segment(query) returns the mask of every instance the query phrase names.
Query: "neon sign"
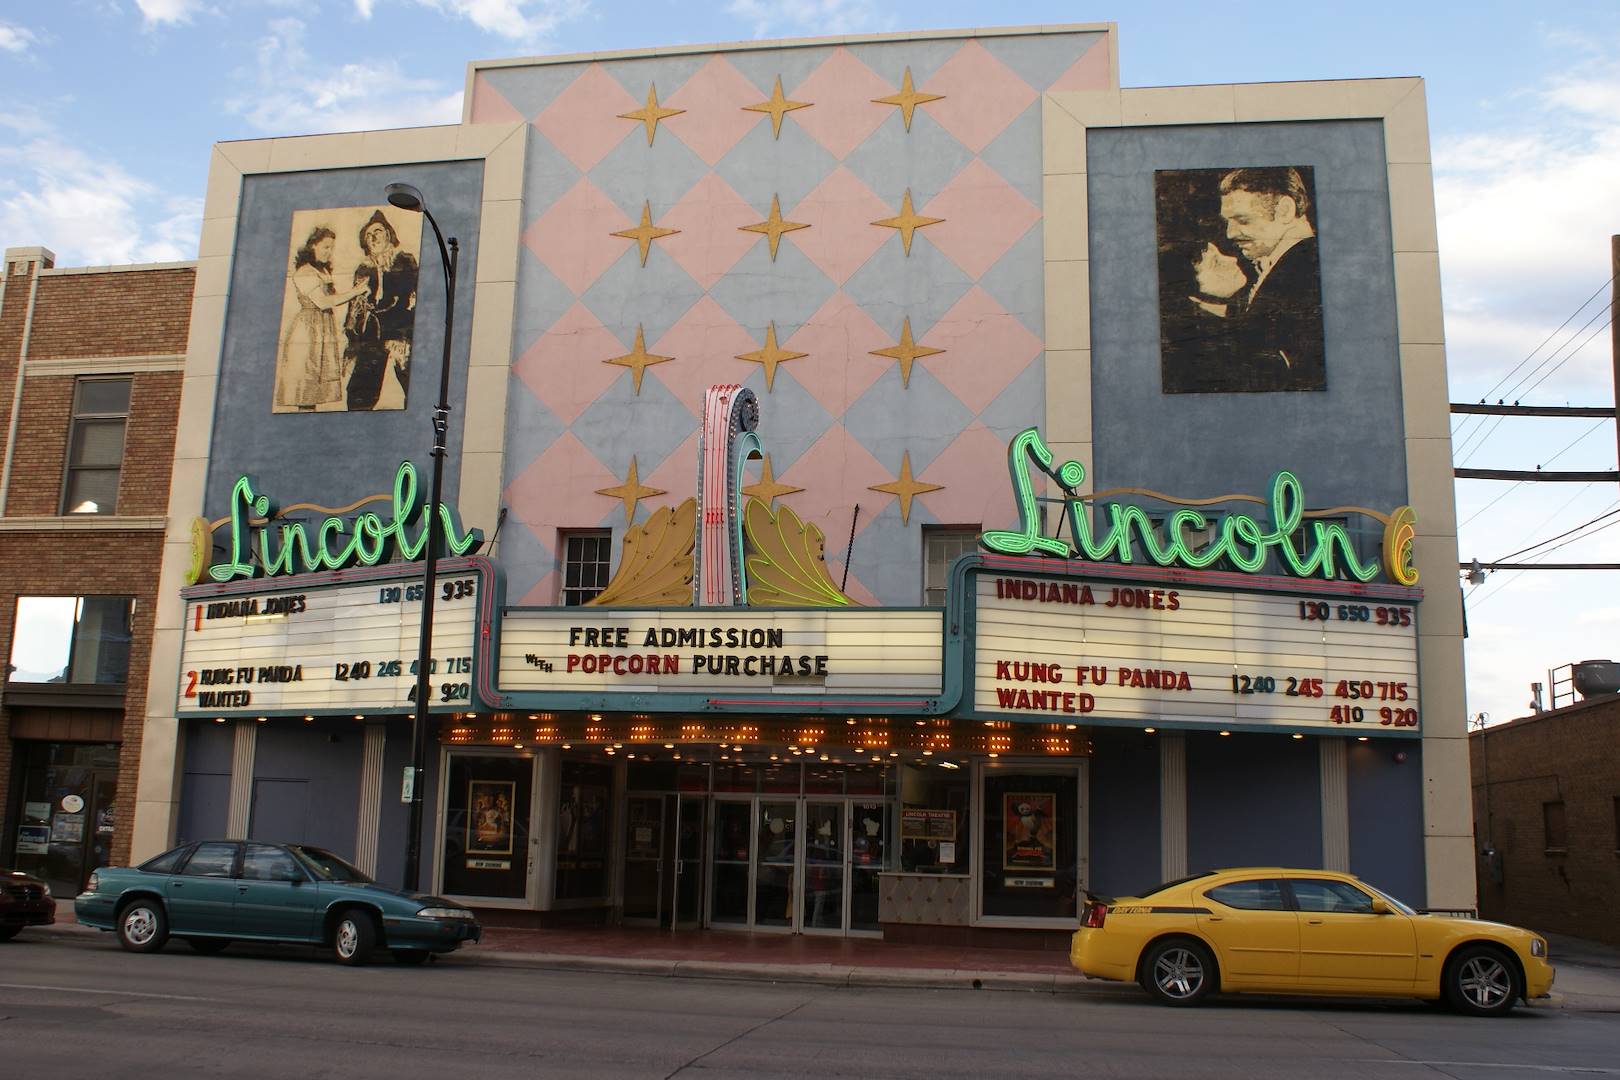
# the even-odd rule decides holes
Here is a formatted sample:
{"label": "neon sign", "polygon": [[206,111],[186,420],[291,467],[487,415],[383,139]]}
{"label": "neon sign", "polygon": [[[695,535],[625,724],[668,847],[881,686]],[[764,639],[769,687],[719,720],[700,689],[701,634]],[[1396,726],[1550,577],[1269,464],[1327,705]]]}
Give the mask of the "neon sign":
{"label": "neon sign", "polygon": [[[1095,532],[1084,497],[1076,492],[1086,475],[1084,467],[1073,459],[1054,466],[1055,458],[1034,427],[1019,433],[1008,446],[1008,468],[1020,517],[1020,529],[982,532],[979,543],[988,550],[1009,555],[1036,554],[1129,564],[1140,554],[1158,565],[1205,569],[1224,559],[1233,569],[1259,574],[1274,550],[1287,572],[1300,577],[1338,578],[1341,567],[1352,578],[1367,583],[1379,574],[1379,564],[1360,560],[1345,526],[1327,520],[1307,523],[1300,480],[1287,470],[1276,473],[1270,488],[1270,523],[1237,512],[1220,517],[1214,538],[1199,548],[1189,542],[1188,532],[1202,532],[1212,527],[1210,517],[1191,507],[1176,509],[1164,522],[1162,535],[1146,509],[1127,503],[1106,503],[1107,532]],[[1419,576],[1411,561],[1415,518],[1409,506],[1387,515],[1355,508],[1384,522],[1383,568],[1391,580],[1407,586],[1415,585]],[[1035,469],[1056,481],[1063,492],[1064,516],[1074,542],[1043,534],[1033,475]]]}
{"label": "neon sign", "polygon": [[[359,513],[350,525],[342,516],[329,516],[311,528],[300,522],[272,523],[280,511],[270,496],[256,492],[254,479],[246,475],[239,477],[231,492],[227,561],[206,567],[208,576],[219,583],[238,578],[286,575],[359,565],[369,566],[390,560],[396,549],[408,562],[423,558],[427,537],[425,522],[413,535],[411,531],[422,517],[426,501],[420,491],[414,465],[407,460],[397,469],[391,494],[375,496],[374,500],[389,500],[392,509],[388,519],[371,511]],[[475,553],[484,541],[480,529],[462,530],[455,510],[442,502],[439,506],[446,556],[462,556]]]}

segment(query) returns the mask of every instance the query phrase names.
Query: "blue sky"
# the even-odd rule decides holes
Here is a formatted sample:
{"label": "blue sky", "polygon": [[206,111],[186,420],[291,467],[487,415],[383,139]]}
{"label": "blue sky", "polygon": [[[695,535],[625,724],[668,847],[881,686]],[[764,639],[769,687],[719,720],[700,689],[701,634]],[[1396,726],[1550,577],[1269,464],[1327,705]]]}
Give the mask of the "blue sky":
{"label": "blue sky", "polygon": [[[1608,404],[1612,398],[1606,317],[1609,235],[1620,231],[1620,10],[1613,0],[1572,0],[1560,4],[1427,1],[1244,5],[1140,1],[1085,8],[1068,2],[970,3],[946,0],[642,0],[0,0],[0,246],[50,246],[64,266],[194,258],[210,145],[221,140],[457,121],[467,60],[727,40],[1001,24],[1117,21],[1124,86],[1418,75],[1427,79],[1437,189],[1452,401],[1508,394],[1529,404]],[[1569,660],[1620,656],[1620,573],[1547,572],[1496,573],[1469,596],[1469,710],[1499,720],[1524,713],[1529,683]],[[1457,485],[1462,557],[1494,560],[1616,509],[1620,494],[1613,485],[1467,483]],[[1512,420],[1489,426],[1455,423],[1459,461],[1474,467],[1610,469],[1617,459],[1613,424],[1590,420]],[[1546,554],[1551,561],[1620,561],[1619,526]],[[1583,301],[1602,292],[1539,352],[1533,352]]]}

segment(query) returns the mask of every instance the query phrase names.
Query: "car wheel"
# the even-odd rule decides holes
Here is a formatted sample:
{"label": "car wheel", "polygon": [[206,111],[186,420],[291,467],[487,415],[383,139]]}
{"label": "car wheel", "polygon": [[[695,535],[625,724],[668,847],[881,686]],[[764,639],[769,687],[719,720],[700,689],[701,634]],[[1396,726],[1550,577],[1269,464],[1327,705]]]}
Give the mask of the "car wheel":
{"label": "car wheel", "polygon": [[193,950],[202,955],[215,955],[221,952],[231,944],[231,940],[222,938],[188,938],[187,943]]}
{"label": "car wheel", "polygon": [[1515,966],[1501,950],[1487,946],[1472,946],[1456,953],[1447,968],[1445,983],[1446,997],[1454,1008],[1464,1014],[1478,1016],[1501,1016],[1511,1011],[1523,992]]}
{"label": "car wheel", "polygon": [[22,930],[22,924],[8,924],[6,925],[0,925],[0,942],[8,941],[14,937]]}
{"label": "car wheel", "polygon": [[336,958],[344,964],[361,965],[368,962],[375,946],[376,936],[376,926],[371,916],[362,911],[350,910],[339,915],[333,934],[333,947]]}
{"label": "car wheel", "polygon": [[144,953],[157,951],[163,947],[169,936],[166,914],[161,904],[154,899],[140,898],[126,905],[118,915],[117,934],[121,945],[128,951]]}
{"label": "car wheel", "polygon": [[1149,994],[1162,1004],[1181,1006],[1196,1004],[1213,992],[1217,981],[1217,973],[1213,957],[1203,945],[1187,939],[1172,939],[1158,944],[1149,953],[1143,963],[1140,983]]}
{"label": "car wheel", "polygon": [[392,955],[395,962],[405,966],[418,966],[427,961],[431,955],[428,951],[419,949],[393,949]]}

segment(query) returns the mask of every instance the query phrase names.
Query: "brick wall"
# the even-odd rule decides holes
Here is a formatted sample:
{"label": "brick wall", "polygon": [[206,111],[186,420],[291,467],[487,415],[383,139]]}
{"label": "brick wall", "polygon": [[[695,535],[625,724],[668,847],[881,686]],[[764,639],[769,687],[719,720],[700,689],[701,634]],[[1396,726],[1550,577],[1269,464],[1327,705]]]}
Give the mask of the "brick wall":
{"label": "brick wall", "polygon": [[29,349],[29,359],[85,358],[185,352],[195,273],[190,267],[164,270],[56,275],[42,276]]}
{"label": "brick wall", "polygon": [[[0,532],[0,657],[9,661],[18,595],[127,595],[136,599],[129,669],[120,722],[119,813],[111,853],[113,863],[127,861],[140,752],[163,531],[84,528]],[[185,353],[194,275],[192,268],[45,275],[40,280],[26,362]],[[35,375],[25,378],[5,519],[59,514],[75,377],[71,374]],[[180,371],[131,371],[131,400],[119,489],[118,516],[162,516],[166,511],[182,377]],[[0,318],[0,454],[4,453],[31,278],[7,276]],[[0,698],[0,815],[9,810],[14,750],[8,711]],[[15,823],[7,820],[3,827],[13,835]]]}
{"label": "brick wall", "polygon": [[[1474,733],[1470,738],[1477,850],[1491,843],[1501,854],[1502,880],[1496,883],[1483,861],[1478,872],[1481,916],[1542,930],[1620,945],[1620,837],[1617,831],[1615,799],[1620,796],[1620,696],[1586,702]],[[1544,827],[1544,804],[1562,801],[1567,839],[1562,850],[1549,850]]]}

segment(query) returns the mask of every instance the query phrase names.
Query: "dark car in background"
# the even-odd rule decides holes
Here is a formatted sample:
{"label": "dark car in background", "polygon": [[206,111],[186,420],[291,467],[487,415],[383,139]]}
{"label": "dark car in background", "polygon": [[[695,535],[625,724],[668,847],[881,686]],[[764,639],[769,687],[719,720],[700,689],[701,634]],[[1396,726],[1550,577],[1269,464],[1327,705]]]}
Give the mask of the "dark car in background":
{"label": "dark car in background", "polygon": [[341,963],[363,964],[379,949],[387,949],[398,963],[413,964],[480,938],[482,929],[472,912],[439,898],[386,887],[328,851],[305,845],[217,839],[182,845],[133,868],[102,868],[92,873],[86,890],[75,899],[78,922],[117,934],[123,948],[135,952],[159,951],[171,936],[181,938],[200,953],[217,953],[234,941],[304,944],[328,948]]}
{"label": "dark car in background", "polygon": [[0,870],[0,942],[11,939],[27,926],[52,924],[55,920],[55,902],[48,884],[41,879],[18,870]]}

